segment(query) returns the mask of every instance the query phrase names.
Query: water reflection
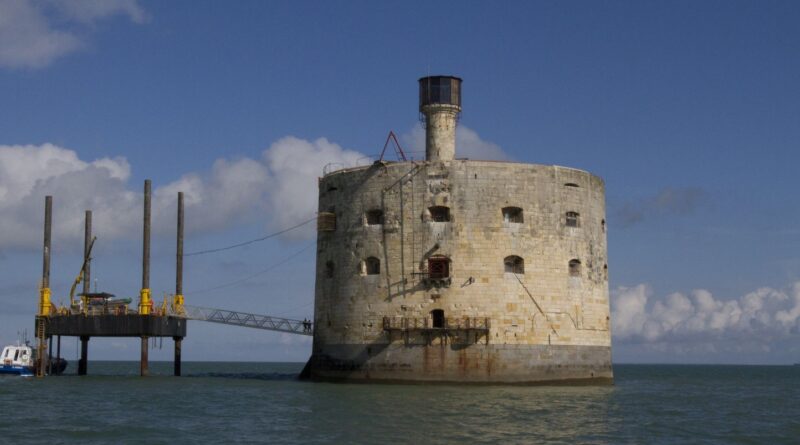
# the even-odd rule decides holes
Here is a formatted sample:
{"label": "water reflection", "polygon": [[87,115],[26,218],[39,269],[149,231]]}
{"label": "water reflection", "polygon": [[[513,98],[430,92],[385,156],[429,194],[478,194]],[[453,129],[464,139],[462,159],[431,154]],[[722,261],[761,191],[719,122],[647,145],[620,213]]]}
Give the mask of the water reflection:
{"label": "water reflection", "polygon": [[310,401],[309,409],[313,414],[311,431],[338,431],[337,441],[357,443],[378,443],[378,437],[386,443],[532,443],[548,441],[609,444],[613,426],[609,418],[609,407],[615,387],[543,387],[487,386],[471,387],[424,385],[391,386],[385,385],[323,385],[314,388],[317,397]]}

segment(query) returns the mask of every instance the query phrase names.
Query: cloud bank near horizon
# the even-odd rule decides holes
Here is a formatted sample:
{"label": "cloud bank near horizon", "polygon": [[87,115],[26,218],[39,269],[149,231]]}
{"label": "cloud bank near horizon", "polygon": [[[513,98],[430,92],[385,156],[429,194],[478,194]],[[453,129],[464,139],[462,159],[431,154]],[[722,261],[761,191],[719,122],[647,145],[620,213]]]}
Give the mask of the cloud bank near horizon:
{"label": "cloud bank near horizon", "polygon": [[612,334],[616,345],[637,345],[640,350],[644,348],[680,356],[693,356],[699,358],[720,353],[765,354],[787,341],[797,339],[800,332],[800,282],[795,282],[787,289],[764,287],[736,298],[725,299],[716,297],[706,290],[698,289],[688,293],[675,292],[662,298],[654,298],[652,289],[644,284],[628,287],[618,287],[612,291]]}

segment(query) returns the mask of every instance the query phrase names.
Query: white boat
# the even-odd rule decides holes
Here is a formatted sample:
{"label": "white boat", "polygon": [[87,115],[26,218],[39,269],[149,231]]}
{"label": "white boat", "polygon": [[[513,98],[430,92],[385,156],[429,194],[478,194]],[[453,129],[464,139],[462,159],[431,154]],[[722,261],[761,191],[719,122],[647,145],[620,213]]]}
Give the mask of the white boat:
{"label": "white boat", "polygon": [[24,376],[33,376],[34,372],[34,358],[32,348],[27,345],[14,345],[6,346],[0,355],[0,374],[8,374]]}

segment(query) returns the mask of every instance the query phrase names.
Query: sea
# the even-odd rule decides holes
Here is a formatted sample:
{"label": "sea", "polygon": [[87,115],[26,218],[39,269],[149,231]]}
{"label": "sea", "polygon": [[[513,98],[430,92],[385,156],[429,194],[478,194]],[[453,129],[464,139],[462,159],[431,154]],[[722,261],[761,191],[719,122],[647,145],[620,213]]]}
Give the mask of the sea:
{"label": "sea", "polygon": [[66,375],[43,378],[0,377],[0,444],[369,444],[800,444],[800,366],[632,365],[614,365],[614,386],[555,386],[376,384],[313,383],[296,380],[303,363],[253,363],[183,362],[183,377],[171,377],[172,363],[150,363],[151,376],[138,377],[138,362],[89,362],[89,376]]}

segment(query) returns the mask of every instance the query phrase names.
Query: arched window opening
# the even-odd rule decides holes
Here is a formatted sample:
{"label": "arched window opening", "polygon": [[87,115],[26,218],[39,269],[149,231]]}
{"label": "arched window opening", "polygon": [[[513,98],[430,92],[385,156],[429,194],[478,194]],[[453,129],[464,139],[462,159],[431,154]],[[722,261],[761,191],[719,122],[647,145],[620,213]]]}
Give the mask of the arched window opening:
{"label": "arched window opening", "polygon": [[334,261],[327,261],[325,265],[325,276],[328,278],[333,278],[334,274],[335,266],[333,262]]}
{"label": "arched window opening", "polygon": [[431,217],[431,221],[436,222],[450,222],[450,211],[449,207],[443,206],[434,206],[429,208],[429,210]]}
{"label": "arched window opening", "polygon": [[445,257],[432,257],[428,259],[428,276],[430,279],[439,280],[444,279],[449,277],[449,259]]}
{"label": "arched window opening", "polygon": [[579,227],[579,213],[572,211],[568,211],[570,212],[566,212],[566,226],[569,227]]}
{"label": "arched window opening", "polygon": [[579,188],[579,185],[575,183],[565,183],[564,186],[568,187]]}
{"label": "arched window opening", "polygon": [[608,280],[608,266],[606,263],[603,268],[603,276],[604,280]]}
{"label": "arched window opening", "polygon": [[433,328],[445,328],[445,322],[444,311],[441,309],[435,309],[431,311],[432,325]]}
{"label": "arched window opening", "polygon": [[374,257],[370,257],[365,260],[365,271],[366,275],[376,275],[380,274],[380,260]]}
{"label": "arched window opening", "polygon": [[506,273],[524,274],[524,259],[518,256],[513,255],[505,258],[504,261],[504,269]]}
{"label": "arched window opening", "polygon": [[569,261],[569,275],[575,277],[576,277],[580,276],[581,272],[581,262],[577,259],[573,259]]}
{"label": "arched window opening", "polygon": [[604,218],[601,222],[602,231],[605,233],[606,229],[606,222]]}
{"label": "arched window opening", "polygon": [[505,223],[523,223],[524,219],[523,218],[523,210],[518,207],[506,207],[502,209],[503,218]]}
{"label": "arched window opening", "polygon": [[366,221],[367,225],[380,225],[384,224],[384,215],[382,210],[378,209],[374,209],[366,212]]}

